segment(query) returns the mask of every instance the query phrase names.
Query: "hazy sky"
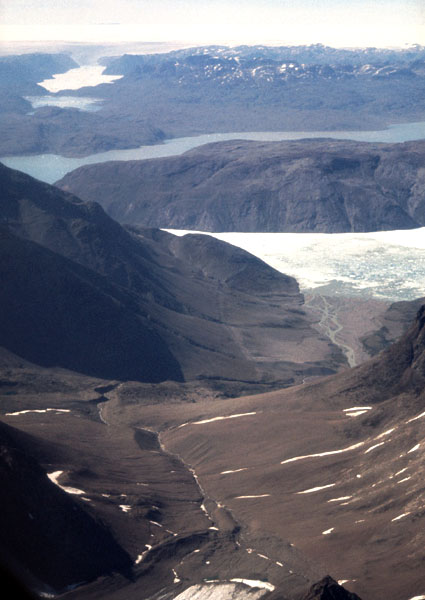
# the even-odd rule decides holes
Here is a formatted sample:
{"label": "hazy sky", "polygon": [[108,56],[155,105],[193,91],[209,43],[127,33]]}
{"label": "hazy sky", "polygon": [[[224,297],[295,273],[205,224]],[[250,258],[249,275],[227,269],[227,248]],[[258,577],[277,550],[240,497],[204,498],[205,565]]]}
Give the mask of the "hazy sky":
{"label": "hazy sky", "polygon": [[0,0],[0,40],[17,40],[142,41],[179,41],[195,43],[272,43],[288,44],[321,43],[336,46],[400,46],[417,43],[425,45],[425,0]]}

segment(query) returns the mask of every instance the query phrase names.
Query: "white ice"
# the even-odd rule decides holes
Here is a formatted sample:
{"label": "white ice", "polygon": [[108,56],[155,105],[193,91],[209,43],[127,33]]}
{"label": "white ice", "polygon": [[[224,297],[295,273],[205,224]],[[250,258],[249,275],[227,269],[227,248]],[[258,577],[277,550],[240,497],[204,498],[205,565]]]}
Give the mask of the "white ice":
{"label": "white ice", "polygon": [[425,595],[418,595],[420,596],[416,596],[409,599],[410,600],[425,600]]}
{"label": "white ice", "polygon": [[63,90],[75,90],[84,87],[92,87],[104,83],[112,83],[123,76],[119,75],[103,75],[103,71],[107,68],[105,66],[97,65],[87,65],[69,70],[65,73],[55,74],[52,79],[44,80],[38,84],[53,93]]}
{"label": "white ice", "polygon": [[329,535],[333,530],[334,532],[334,527],[331,528],[322,532],[323,535]]}
{"label": "white ice", "polygon": [[84,495],[86,492],[78,489],[76,488],[63,486],[58,482],[58,478],[62,475],[63,471],[55,471],[57,472],[48,473],[47,475],[50,480],[64,491],[70,494],[80,495]]}
{"label": "white ice", "polygon": [[320,486],[297,492],[297,494],[306,494],[311,493],[322,490],[328,488],[333,487],[337,484],[334,483],[333,484],[329,484],[324,486]]}
{"label": "white ice", "polygon": [[284,464],[304,459],[320,457],[338,454],[350,451],[360,447],[364,445],[364,442],[360,442],[358,443],[346,448],[337,450],[329,451],[318,453],[307,455],[295,457],[281,461],[281,464]]}
{"label": "white ice", "polygon": [[123,512],[129,512],[131,509],[131,505],[119,505],[119,506]]}
{"label": "white ice", "polygon": [[397,482],[398,484],[404,482],[405,482],[411,479],[411,476],[407,477]]}
{"label": "white ice", "polygon": [[[239,232],[211,233],[207,234],[242,248],[258,257],[277,270],[296,277],[302,289],[310,289],[329,284],[336,286],[344,292],[364,297],[371,296],[392,300],[401,299],[413,299],[420,296],[425,285],[425,228],[411,230],[400,230],[384,232],[327,234],[311,233],[243,233]],[[169,230],[178,235],[194,232],[187,231]]]}

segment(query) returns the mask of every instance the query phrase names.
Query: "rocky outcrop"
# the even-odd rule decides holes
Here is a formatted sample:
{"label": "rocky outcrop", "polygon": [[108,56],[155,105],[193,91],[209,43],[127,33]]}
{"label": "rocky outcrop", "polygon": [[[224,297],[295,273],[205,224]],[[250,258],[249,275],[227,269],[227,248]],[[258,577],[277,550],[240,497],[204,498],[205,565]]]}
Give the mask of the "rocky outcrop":
{"label": "rocky outcrop", "polygon": [[306,595],[301,600],[360,600],[358,595],[347,591],[341,586],[331,577],[327,576],[319,582],[314,584]]}

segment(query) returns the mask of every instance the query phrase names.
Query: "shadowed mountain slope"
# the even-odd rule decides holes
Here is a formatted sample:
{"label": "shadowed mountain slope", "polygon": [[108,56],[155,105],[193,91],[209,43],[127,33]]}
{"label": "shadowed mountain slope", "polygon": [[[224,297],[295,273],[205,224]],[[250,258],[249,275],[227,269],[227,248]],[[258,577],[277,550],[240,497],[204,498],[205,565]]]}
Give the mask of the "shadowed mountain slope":
{"label": "shadowed mountain slope", "polygon": [[349,592],[337,584],[337,582],[328,576],[319,582],[313,585],[311,589],[301,600],[360,600],[357,595]]}
{"label": "shadowed mountain slope", "polygon": [[[48,287],[47,274],[44,278],[46,289],[40,290],[38,298],[47,298],[49,289],[52,295],[50,306],[70,306],[72,296],[66,293],[65,273],[80,279],[79,289],[90,290],[85,317],[81,300],[73,306],[75,317],[80,306],[77,331],[85,331],[89,313],[97,317],[92,320],[93,346],[73,362],[56,364],[81,369],[84,356],[91,352],[94,361],[100,340],[104,339],[104,359],[98,358],[96,370],[83,369],[87,373],[107,376],[98,363],[112,361],[119,351],[112,348],[113,334],[107,332],[106,316],[96,309],[99,302],[117,330],[122,327],[118,340],[125,354],[108,377],[133,378],[144,381],[203,379],[239,392],[252,386],[286,385],[307,376],[334,372],[346,363],[341,351],[313,329],[313,320],[302,310],[303,298],[294,279],[281,274],[248,253],[225,243],[192,235],[182,239],[165,232],[124,228],[107,216],[97,203],[88,203],[16,171],[1,167],[0,171],[4,192],[4,201],[0,208],[0,220],[14,234],[35,243],[85,268],[84,272],[69,265],[63,269],[62,286]],[[61,331],[71,334],[70,319],[64,322],[58,317],[57,323]],[[76,350],[83,337],[76,336],[63,345]],[[42,259],[50,261],[49,273],[56,276],[61,269],[53,265],[54,257]],[[27,311],[32,306],[29,293],[22,293]],[[61,309],[57,308],[42,320],[47,324]],[[146,363],[136,377],[138,356]],[[10,320],[8,338],[13,339],[13,326]],[[38,276],[28,281],[37,287]],[[45,357],[40,364],[52,364]],[[11,269],[9,276],[20,279]],[[12,311],[14,299],[11,295],[10,306]],[[57,339],[52,348],[59,348]]]}
{"label": "shadowed mountain slope", "polygon": [[81,167],[69,173],[55,185],[79,195],[83,200],[98,200],[111,216],[121,222],[157,227],[206,231],[285,232],[329,232],[372,231],[415,228],[425,225],[424,185],[425,142],[411,142],[403,144],[373,144],[344,141],[305,140],[296,142],[270,142],[232,141],[206,145],[176,157],[139,161],[113,162]]}
{"label": "shadowed mountain slope", "polygon": [[396,341],[410,326],[420,308],[424,302],[424,298],[419,298],[412,301],[403,301],[392,303],[386,311],[377,317],[376,322],[377,328],[365,334],[360,340],[363,346],[370,356],[375,355]]}
{"label": "shadowed mountain slope", "polygon": [[2,484],[2,492],[0,500],[0,560],[2,565],[6,565],[23,583],[40,591],[62,590],[78,582],[92,580],[104,574],[119,570],[124,572],[131,567],[131,559],[115,540],[105,525],[84,510],[83,506],[51,482],[33,455],[37,444],[44,444],[46,454],[49,445],[0,422],[0,468]]}
{"label": "shadowed mountain slope", "polygon": [[0,232],[0,270],[2,285],[0,289],[0,303],[2,307],[2,316],[0,320],[0,344],[15,354],[31,362],[45,366],[59,366],[99,377],[148,381],[160,381],[167,379],[182,380],[182,375],[178,364],[161,339],[137,311],[137,305],[131,296],[101,276],[32,242],[17,237],[1,227]]}

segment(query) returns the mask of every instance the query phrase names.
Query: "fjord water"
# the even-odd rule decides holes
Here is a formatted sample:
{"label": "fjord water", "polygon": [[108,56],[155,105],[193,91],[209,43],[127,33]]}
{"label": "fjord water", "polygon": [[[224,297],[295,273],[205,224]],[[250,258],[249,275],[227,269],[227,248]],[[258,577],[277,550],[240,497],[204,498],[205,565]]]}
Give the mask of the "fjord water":
{"label": "fjord water", "polygon": [[[319,293],[367,298],[371,297],[388,301],[411,300],[425,295],[425,228],[410,230],[402,230],[367,233],[334,233],[330,234],[312,233],[207,233],[217,238],[247,250],[276,269],[297,279],[303,292],[314,290]],[[181,236],[189,232],[178,230],[167,230]]]}
{"label": "fjord water", "polygon": [[10,168],[17,169],[48,183],[53,183],[63,177],[67,173],[83,165],[119,160],[138,160],[178,155],[196,147],[209,143],[238,139],[261,141],[299,140],[306,138],[321,138],[344,139],[357,141],[394,143],[425,139],[425,121],[414,123],[406,123],[391,125],[388,129],[375,131],[313,131],[257,132],[236,132],[207,134],[196,136],[170,139],[161,144],[137,147],[133,149],[117,150],[94,154],[84,157],[72,158],[54,154],[44,154],[24,156],[12,156],[0,157],[0,161]]}
{"label": "fjord water", "polygon": [[99,110],[102,106],[103,101],[101,98],[97,98],[69,96],[48,96],[26,96],[25,99],[29,101],[34,109],[35,109],[45,106],[55,106],[61,108],[74,108],[85,111],[92,112]]}

